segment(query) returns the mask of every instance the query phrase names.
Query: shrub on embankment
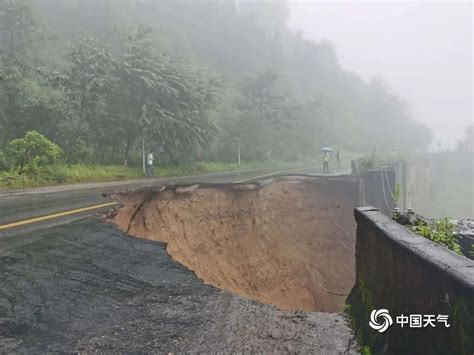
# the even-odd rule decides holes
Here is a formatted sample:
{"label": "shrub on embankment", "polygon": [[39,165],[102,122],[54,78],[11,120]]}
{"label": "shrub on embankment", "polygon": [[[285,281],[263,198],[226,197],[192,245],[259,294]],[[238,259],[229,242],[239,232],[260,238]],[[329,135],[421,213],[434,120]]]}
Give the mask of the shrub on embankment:
{"label": "shrub on embankment", "polygon": [[15,139],[8,143],[2,156],[4,165],[20,175],[24,175],[31,176],[43,173],[47,167],[54,165],[58,160],[62,153],[61,148],[41,134],[35,131],[28,131],[24,137]]}

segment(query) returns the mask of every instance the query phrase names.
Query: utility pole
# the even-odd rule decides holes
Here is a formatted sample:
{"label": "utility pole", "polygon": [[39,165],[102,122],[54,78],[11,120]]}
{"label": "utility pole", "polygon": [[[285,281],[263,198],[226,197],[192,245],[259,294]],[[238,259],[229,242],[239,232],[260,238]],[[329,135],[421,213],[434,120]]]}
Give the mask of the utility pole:
{"label": "utility pole", "polygon": [[142,163],[143,173],[145,176],[146,172],[146,164],[145,166],[146,160],[145,143],[145,132],[142,137]]}
{"label": "utility pole", "polygon": [[241,154],[240,149],[241,137],[239,137],[235,139],[235,141],[237,145],[237,151],[238,165],[240,168],[241,162]]}
{"label": "utility pole", "polygon": [[240,168],[241,163],[240,148],[240,142],[237,143],[238,155],[238,164]]}
{"label": "utility pole", "polygon": [[145,143],[147,130],[147,126],[148,126],[150,122],[147,118],[147,108],[146,104],[143,104],[141,108],[141,112],[139,121],[141,126],[142,126],[142,167],[144,176],[146,176],[146,158]]}

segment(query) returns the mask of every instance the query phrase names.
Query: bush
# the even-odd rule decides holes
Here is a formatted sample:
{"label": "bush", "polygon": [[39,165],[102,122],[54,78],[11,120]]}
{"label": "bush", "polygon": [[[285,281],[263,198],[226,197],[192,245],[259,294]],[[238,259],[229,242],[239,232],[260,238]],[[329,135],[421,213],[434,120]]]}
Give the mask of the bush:
{"label": "bush", "polygon": [[438,220],[434,223],[430,224],[424,221],[419,221],[413,228],[414,232],[422,236],[455,252],[460,255],[462,255],[461,247],[456,237],[453,233],[454,227],[453,223],[451,223],[447,217],[442,219]]}
{"label": "bush", "polygon": [[8,144],[5,152],[6,160],[11,162],[11,166],[18,174],[32,176],[44,172],[45,167],[52,165],[58,160],[62,152],[58,145],[50,141],[43,135],[35,131],[29,131],[23,138],[19,138],[12,141]]}
{"label": "bush", "polygon": [[39,176],[30,177],[25,175],[20,175],[15,172],[0,172],[0,188],[22,188],[35,186],[39,186],[41,183],[43,178]]}

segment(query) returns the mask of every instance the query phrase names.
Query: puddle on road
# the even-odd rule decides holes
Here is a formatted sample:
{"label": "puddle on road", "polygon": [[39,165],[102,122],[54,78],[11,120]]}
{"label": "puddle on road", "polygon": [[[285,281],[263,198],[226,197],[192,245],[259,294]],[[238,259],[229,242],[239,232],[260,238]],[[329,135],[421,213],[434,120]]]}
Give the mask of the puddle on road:
{"label": "puddle on road", "polygon": [[122,230],[133,236],[167,243],[167,251],[175,260],[192,270],[206,283],[264,303],[275,305],[278,309],[295,310],[337,312],[341,311],[348,293],[354,284],[355,262],[353,254],[355,229],[349,209],[338,209],[338,205],[353,208],[355,203],[337,184],[329,185],[313,181],[288,180],[271,182],[263,186],[245,185],[237,188],[232,185],[217,187],[203,187],[187,189],[167,189],[163,191],[137,191],[113,196],[123,205],[109,219]]}

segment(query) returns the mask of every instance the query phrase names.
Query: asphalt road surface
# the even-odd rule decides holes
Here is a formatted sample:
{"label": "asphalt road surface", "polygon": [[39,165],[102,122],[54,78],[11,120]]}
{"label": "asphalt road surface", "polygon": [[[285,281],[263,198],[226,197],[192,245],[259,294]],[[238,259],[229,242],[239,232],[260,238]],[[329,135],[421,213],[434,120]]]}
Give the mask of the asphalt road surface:
{"label": "asphalt road surface", "polygon": [[[315,169],[305,169],[280,170],[270,169],[248,170],[208,173],[196,175],[156,178],[117,182],[80,184],[18,190],[0,191],[0,237],[52,226],[93,215],[100,208],[93,208],[109,202],[101,194],[122,190],[153,186],[158,186],[162,184],[179,183],[226,183],[246,181],[253,178],[270,176],[279,173],[301,172],[312,173]],[[30,220],[54,214],[53,218],[38,222],[30,223]],[[92,208],[83,212],[76,211],[85,208]],[[60,214],[69,211],[75,212],[67,215]]]}
{"label": "asphalt road surface", "polygon": [[[356,353],[356,343],[344,315],[327,313],[285,312],[275,309],[204,284],[194,273],[172,260],[167,253],[164,244],[128,237],[111,225],[91,216],[98,210],[94,209],[37,222],[1,229],[0,247],[0,352],[75,352],[79,351],[188,352],[296,352],[334,354]],[[272,170],[250,171],[222,172],[189,177],[168,178],[126,182],[53,187],[0,193],[0,227],[42,217],[107,203],[100,194],[104,192],[176,182],[189,183],[204,182],[209,183],[238,182],[260,176],[271,176]]]}

